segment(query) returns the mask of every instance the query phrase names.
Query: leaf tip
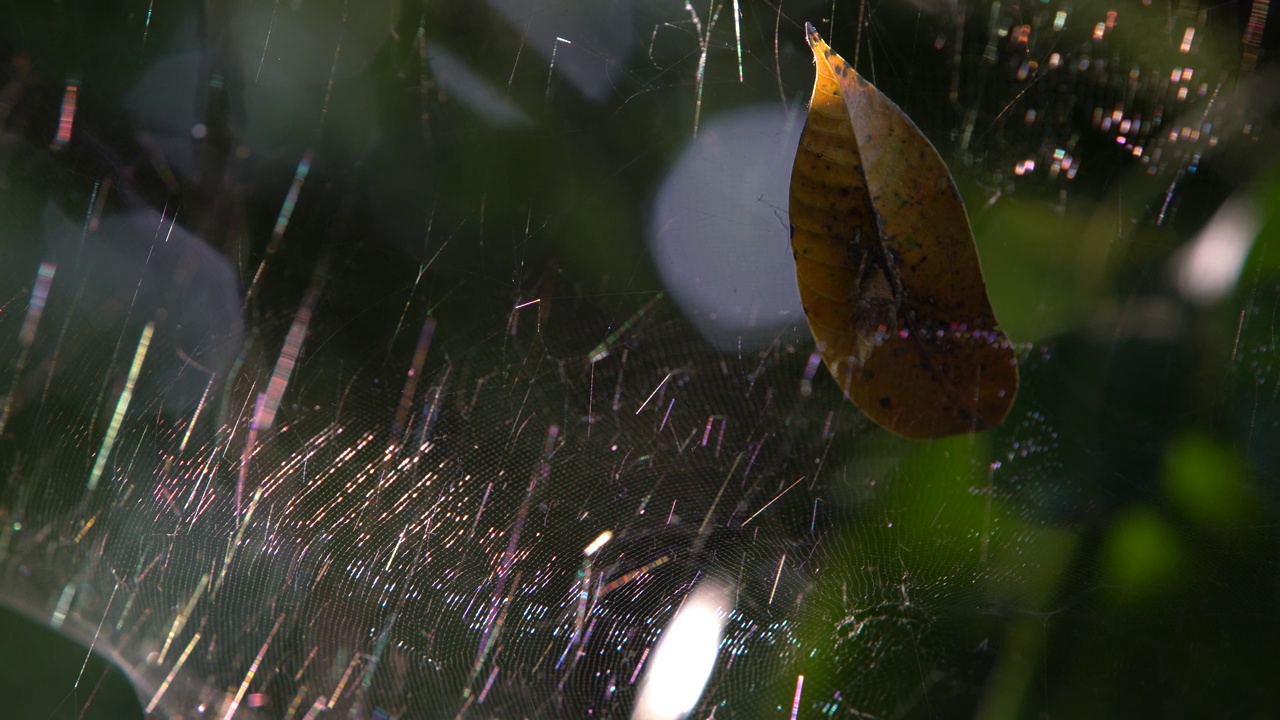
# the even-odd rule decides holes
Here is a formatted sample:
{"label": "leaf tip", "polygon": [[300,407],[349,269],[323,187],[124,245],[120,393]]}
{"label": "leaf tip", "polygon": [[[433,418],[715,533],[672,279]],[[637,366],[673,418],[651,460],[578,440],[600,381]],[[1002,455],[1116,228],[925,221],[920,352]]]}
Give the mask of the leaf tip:
{"label": "leaf tip", "polygon": [[833,56],[831,49],[811,23],[805,22],[806,40],[814,55],[815,63],[821,66],[825,65],[829,68],[834,60],[840,62],[839,56]]}
{"label": "leaf tip", "polygon": [[805,21],[805,29],[806,39],[811,48],[817,52],[819,46],[826,47],[826,44],[812,23]]}

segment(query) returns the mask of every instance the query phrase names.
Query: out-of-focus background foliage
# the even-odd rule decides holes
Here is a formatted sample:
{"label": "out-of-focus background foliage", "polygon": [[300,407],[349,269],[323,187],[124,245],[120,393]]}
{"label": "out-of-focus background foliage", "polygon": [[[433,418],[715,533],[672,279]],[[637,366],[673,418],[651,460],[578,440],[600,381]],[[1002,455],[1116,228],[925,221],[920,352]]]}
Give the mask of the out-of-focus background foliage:
{"label": "out-of-focus background foliage", "polygon": [[[803,706],[797,717],[857,717],[865,697],[878,717],[1091,717],[1266,716],[1280,712],[1280,515],[1276,504],[1280,462],[1280,182],[1275,14],[1266,0],[999,0],[995,2],[545,2],[303,3],[8,3],[0,13],[0,272],[1,390],[25,399],[28,424],[9,428],[1,458],[17,466],[48,419],[110,417],[87,368],[48,370],[46,391],[23,384],[16,342],[40,260],[84,251],[75,243],[92,209],[135,220],[94,229],[124,250],[121,277],[137,262],[165,272],[139,227],[172,228],[196,245],[196,267],[234,275],[248,301],[182,280],[192,317],[239,328],[252,351],[210,349],[201,362],[269,366],[306,289],[323,286],[297,406],[338,395],[348,367],[397,367],[414,349],[396,334],[431,313],[459,355],[478,347],[477,366],[516,367],[519,349],[495,343],[515,322],[537,324],[546,358],[580,356],[639,316],[635,345],[659,344],[671,362],[719,353],[743,377],[781,346],[808,355],[786,256],[785,183],[812,71],[800,28],[808,20],[920,125],[952,168],[969,209],[995,312],[1022,353],[1022,392],[1008,423],[991,433],[922,444],[892,439],[837,402],[839,437],[793,510],[796,544],[817,559],[789,640],[810,692],[836,691]],[[79,646],[6,613],[0,632],[0,717],[138,717],[141,706]],[[105,356],[136,319],[105,301],[100,322],[68,322],[64,336]],[[787,717],[793,678],[759,677],[732,692],[760,698],[756,717]],[[0,477],[0,520],[15,534],[29,477]],[[65,144],[56,137],[69,86],[76,87],[75,125]],[[176,404],[201,393],[170,377],[161,394]],[[555,296],[547,316],[512,314],[514,305]],[[834,399],[839,393],[820,368],[806,392]],[[827,519],[820,534],[805,528],[810,506]],[[34,616],[31,597],[5,597],[6,604]],[[781,397],[800,383],[773,374]],[[289,233],[272,235],[288,206]],[[567,495],[594,487],[584,474]],[[266,260],[271,282],[254,280]]]}

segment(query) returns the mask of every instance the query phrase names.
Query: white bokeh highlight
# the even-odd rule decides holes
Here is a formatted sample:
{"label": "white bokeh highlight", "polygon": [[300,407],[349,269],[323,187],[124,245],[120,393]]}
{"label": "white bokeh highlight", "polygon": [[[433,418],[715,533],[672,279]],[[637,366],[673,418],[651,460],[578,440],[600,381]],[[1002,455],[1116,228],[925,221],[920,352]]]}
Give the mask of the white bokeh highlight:
{"label": "white bokeh highlight", "polygon": [[1224,298],[1235,289],[1252,246],[1261,229],[1262,215],[1251,200],[1237,196],[1222,205],[1196,237],[1174,260],[1178,288],[1186,299],[1201,304],[1212,304]]}
{"label": "white bokeh highlight", "polygon": [[712,673],[718,655],[725,618],[732,609],[731,595],[724,586],[709,580],[696,588],[663,631],[651,657],[631,720],[676,720],[687,716],[699,700]]}
{"label": "white bokeh highlight", "polygon": [[790,246],[787,209],[791,167],[804,120],[799,108],[789,111],[775,104],[753,106],[710,117],[672,165],[654,200],[648,232],[648,246],[661,278],[680,308],[705,338],[724,351],[759,349],[805,324]]}

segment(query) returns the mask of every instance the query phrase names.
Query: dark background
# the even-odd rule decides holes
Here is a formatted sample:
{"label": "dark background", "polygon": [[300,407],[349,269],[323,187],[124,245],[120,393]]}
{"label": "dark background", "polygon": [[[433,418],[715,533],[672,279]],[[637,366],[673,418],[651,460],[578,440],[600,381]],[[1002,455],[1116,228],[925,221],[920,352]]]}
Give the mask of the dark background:
{"label": "dark background", "polygon": [[[1251,716],[1274,714],[1278,605],[1276,480],[1280,473],[1276,308],[1280,305],[1280,175],[1276,161],[1276,26],[1265,3],[1137,2],[1114,3],[743,3],[736,33],[731,2],[688,11],[677,3],[539,4],[513,20],[494,3],[250,4],[6,3],[0,17],[0,387],[14,414],[0,441],[1,558],[0,687],[7,717],[138,717],[140,706],[96,654],[82,672],[86,648],[43,629],[66,583],[84,583],[73,639],[83,644],[130,593],[154,609],[157,628],[196,577],[171,546],[163,574],[132,581],[158,518],[146,491],[80,498],[144,323],[157,321],[155,359],[196,347],[198,364],[232,376],[181,452],[175,447],[205,385],[156,361],[143,375],[117,472],[143,477],[198,456],[246,418],[309,291],[316,293],[312,326],[279,422],[301,429],[270,436],[264,457],[284,463],[335,417],[356,435],[389,431],[421,323],[437,322],[423,385],[464,377],[455,403],[442,419],[447,454],[464,467],[512,470],[507,513],[513,515],[551,417],[570,439],[551,464],[557,490],[533,505],[557,519],[528,567],[573,557],[596,532],[571,511],[580,500],[612,526],[634,528],[618,567],[632,568],[670,552],[669,572],[616,608],[619,633],[666,620],[671,598],[703,571],[740,568],[763,579],[739,606],[786,640],[750,648],[712,682],[732,717],[785,717],[797,671],[808,678],[800,717]],[[781,331],[772,355],[714,348],[670,297],[646,246],[649,212],[671,163],[720,112],[767,105],[795,112],[807,98],[813,73],[800,28],[807,19],[914,119],[948,162],[966,200],[997,317],[1020,349],[1023,388],[1008,423],[982,436],[910,444],[866,424],[819,368],[810,396],[796,390],[812,341]],[[282,708],[308,645],[307,611],[356,627],[381,621],[376,601],[335,583],[296,590],[294,569],[316,538],[267,528],[256,565],[203,616],[226,641],[190,674],[194,682],[233,689],[279,611],[288,619],[262,691]],[[688,368],[689,428],[709,414],[730,418],[730,446],[771,436],[756,482],[731,497],[754,509],[802,474],[813,474],[756,533],[731,518],[708,545],[629,516],[646,488],[667,503],[707,504],[732,461],[687,454],[679,439],[634,409],[671,368]],[[1199,297],[1179,278],[1190,249],[1228,202],[1245,209],[1247,260],[1216,295]],[[602,639],[596,677],[558,690],[536,673],[494,694],[510,713],[575,716],[593,703],[614,663]],[[402,666],[384,665],[409,715],[457,701],[453,686],[419,669],[407,635]],[[25,362],[19,335],[40,261],[59,260],[58,293]],[[132,637],[108,624],[100,645],[147,673],[148,623]],[[589,376],[582,360],[615,331],[624,367]],[[795,604],[772,610],[778,546],[808,560],[780,582]],[[105,256],[74,241],[98,200]],[[77,86],[76,124],[66,145],[55,142],[67,85]],[[492,588],[493,569],[459,562],[455,588]],[[273,12],[277,42],[258,68],[246,53]],[[286,232],[273,234],[304,157],[310,160]],[[504,111],[467,100],[458,88],[472,79],[497,93]],[[359,567],[364,541],[338,527],[328,539]],[[439,641],[469,668],[476,640],[460,631]],[[445,48],[472,76],[424,62],[423,48]],[[556,46],[558,71],[536,46],[543,30],[577,40]],[[653,460],[605,479],[616,449]],[[627,407],[600,411],[594,383],[617,388]],[[532,411],[536,437],[497,449]],[[190,556],[221,558],[230,525]],[[357,648],[339,626],[312,647]],[[590,411],[607,417],[584,441],[574,422]],[[187,239],[157,251],[156,234],[174,224]],[[234,454],[217,467],[224,491],[235,476]],[[553,309],[520,315],[511,308],[533,298]],[[728,170],[711,181],[731,188],[741,180]]]}

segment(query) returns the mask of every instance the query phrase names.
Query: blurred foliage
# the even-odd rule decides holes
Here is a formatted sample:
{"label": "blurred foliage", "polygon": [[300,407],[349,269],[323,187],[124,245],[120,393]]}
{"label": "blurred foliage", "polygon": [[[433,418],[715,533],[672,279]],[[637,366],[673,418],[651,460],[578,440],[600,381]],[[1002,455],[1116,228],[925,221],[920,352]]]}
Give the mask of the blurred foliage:
{"label": "blurred foliage", "polygon": [[1165,465],[1166,492],[1171,502],[1182,515],[1198,525],[1225,533],[1243,529],[1246,524],[1256,521],[1259,509],[1254,503],[1257,490],[1251,486],[1250,475],[1241,455],[1230,447],[1202,436],[1188,435],[1171,442]]}
{"label": "blurred foliage", "polygon": [[8,610],[0,608],[0,694],[4,699],[4,717],[14,720],[118,720],[143,717],[142,707],[134,690],[122,673],[103,656],[88,652],[83,646]]}
{"label": "blurred foliage", "polygon": [[[804,667],[811,691],[847,689],[883,699],[909,687],[895,713],[902,717],[1159,717],[1274,714],[1280,706],[1274,676],[1280,669],[1280,586],[1275,571],[1280,453],[1280,166],[1274,165],[1274,108],[1254,112],[1248,133],[1232,117],[1217,155],[1172,162],[1179,181],[1145,172],[1113,138],[1089,129],[1098,97],[1152,107],[1165,101],[1168,84],[1125,85],[1131,66],[1150,74],[1184,62],[1167,35],[1121,25],[1102,58],[1121,70],[1023,86],[1009,79],[1025,52],[989,41],[988,5],[960,3],[959,26],[948,25],[949,4],[882,3],[859,30],[857,5],[837,5],[833,43],[859,46],[863,61],[952,162],[967,200],[997,318],[1022,349],[1024,388],[1008,424],[987,434],[922,444],[892,439],[864,426],[825,468],[820,488],[835,520],[816,554],[821,572],[857,581],[818,585],[796,633],[799,656],[826,648],[829,661]],[[623,106],[602,108],[549,84],[545,64],[513,65],[492,47],[516,47],[522,38],[483,7],[429,3],[431,41],[449,45],[499,88],[519,71],[511,97],[534,116],[535,126],[488,132],[475,114],[444,99],[432,107],[432,135],[424,138],[411,102],[414,25],[405,26],[366,72],[338,83],[336,110],[296,226],[310,242],[284,246],[276,259],[282,280],[250,309],[262,337],[283,333],[324,247],[341,247],[333,272],[337,301],[316,316],[333,371],[301,396],[334,397],[346,363],[386,343],[404,317],[397,299],[414,287],[421,262],[437,258],[427,306],[458,332],[457,349],[501,328],[513,301],[535,296],[547,266],[578,301],[563,352],[584,353],[599,338],[582,328],[617,327],[657,289],[642,243],[642,217],[654,180],[693,130],[698,45],[690,27],[636,30],[649,45],[617,77]],[[38,257],[39,211],[45,201],[82,211],[94,183],[120,157],[144,156],[111,111],[160,49],[136,41],[136,12],[117,5],[26,3],[4,27],[6,60],[20,52],[37,60],[39,102],[12,161],[0,232],[9,274]],[[743,3],[752,79],[739,85],[724,38],[707,73],[704,114],[765,96],[796,107],[811,73],[795,21],[830,17],[831,3]],[[240,186],[244,217],[228,220],[206,188],[184,187],[182,207],[241,268],[257,267],[301,149],[314,140],[312,124],[283,102],[271,112],[272,148],[254,159],[257,180]],[[1263,221],[1233,295],[1217,304],[1197,305],[1178,294],[1169,266],[1226,196],[1249,197]],[[0,634],[20,647],[0,650],[1,696],[50,700],[27,717],[75,717],[102,673],[96,657],[70,697],[85,650],[64,649],[5,614]],[[1263,65],[1255,86],[1229,74],[1240,56],[1238,28],[1252,4],[1134,4],[1123,9],[1207,22],[1195,60],[1206,77],[1262,99],[1275,94],[1274,63]],[[87,131],[100,140],[50,161],[38,128],[51,126],[62,80],[81,72]],[[1015,178],[1009,168],[1032,154],[1043,164],[1064,146],[1088,162],[1076,181]],[[1075,58],[1094,52],[1093,23],[1071,23],[1061,39],[1039,47]],[[163,206],[171,190],[142,162],[132,169],[138,201]],[[115,686],[95,696],[89,710],[100,718],[137,714]],[[1049,126],[1025,124],[1026,110],[1081,93]],[[1015,13],[1052,22],[1055,3],[1025,3]],[[636,17],[667,22],[681,13],[643,5]],[[1075,16],[1106,18],[1107,2],[1076,5]],[[781,678],[760,696],[789,697],[791,678]],[[938,53],[956,32],[965,39],[963,53]],[[839,393],[829,378],[817,378],[814,392]],[[156,13],[155,37],[166,36],[166,14]],[[306,89],[317,104],[325,87],[318,81]],[[763,702],[758,716],[778,717],[777,706]]]}

